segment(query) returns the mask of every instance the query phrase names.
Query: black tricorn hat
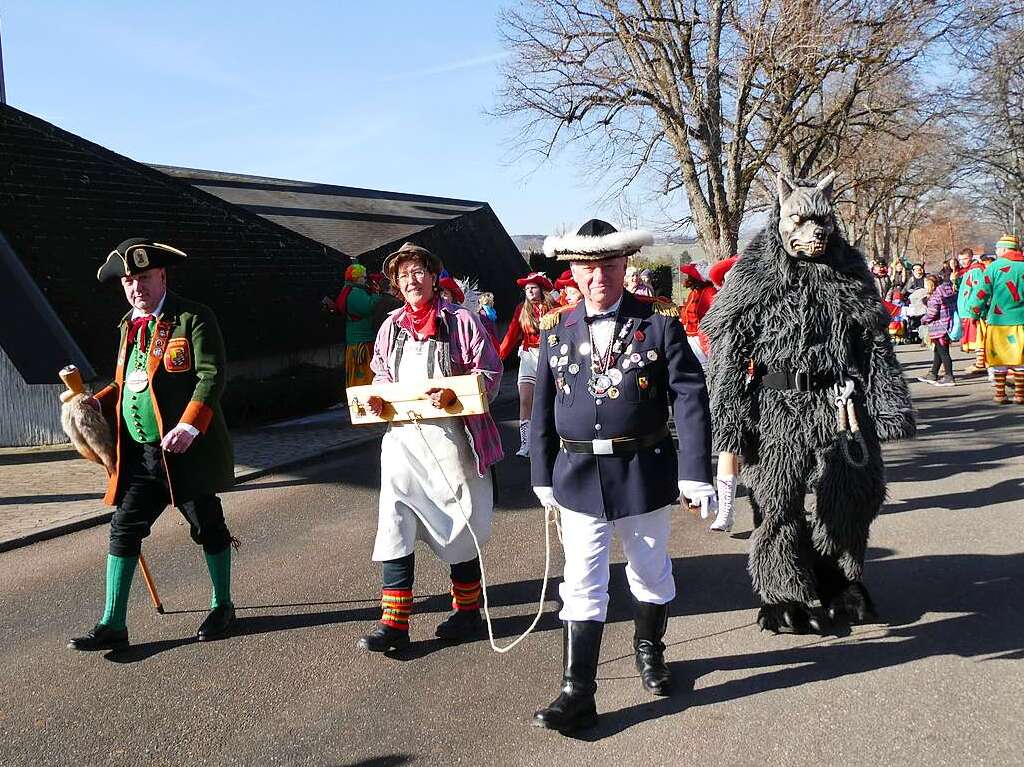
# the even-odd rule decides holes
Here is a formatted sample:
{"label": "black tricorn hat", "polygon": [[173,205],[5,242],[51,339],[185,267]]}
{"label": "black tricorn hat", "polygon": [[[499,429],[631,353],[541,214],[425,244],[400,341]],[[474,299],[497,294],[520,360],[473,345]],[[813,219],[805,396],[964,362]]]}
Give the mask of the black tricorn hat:
{"label": "black tricorn hat", "polygon": [[146,238],[129,238],[120,243],[108,256],[105,262],[97,272],[97,279],[101,282],[106,282],[146,271],[150,269],[166,267],[183,262],[188,257],[184,252],[167,244],[156,242]]}

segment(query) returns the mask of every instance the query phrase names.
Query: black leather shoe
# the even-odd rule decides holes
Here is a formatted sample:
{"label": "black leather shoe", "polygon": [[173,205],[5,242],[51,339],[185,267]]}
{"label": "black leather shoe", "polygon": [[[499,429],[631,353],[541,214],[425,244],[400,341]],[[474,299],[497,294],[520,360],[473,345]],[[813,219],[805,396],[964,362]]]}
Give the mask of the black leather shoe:
{"label": "black leather shoe", "polygon": [[666,696],[671,694],[672,678],[671,673],[664,660],[665,645],[662,641],[667,627],[669,604],[659,605],[640,602],[635,602],[635,630],[634,639],[635,663],[645,690],[655,695]]}
{"label": "black leather shoe", "polygon": [[569,732],[592,726],[597,722],[596,698],[596,673],[604,624],[596,621],[582,621],[564,623],[564,659],[565,669],[561,693],[550,705],[535,712],[532,725],[562,732]]}
{"label": "black leather shoe", "polygon": [[129,644],[127,629],[114,630],[103,624],[98,624],[84,636],[72,638],[67,644],[67,648],[82,651],[95,651],[126,648]]}
{"label": "black leather shoe", "polygon": [[479,610],[463,611],[456,610],[449,614],[445,620],[436,627],[435,635],[443,640],[450,641],[461,641],[476,638],[480,635],[483,627],[483,621]]}
{"label": "black leather shoe", "polygon": [[410,642],[408,632],[378,623],[376,627],[366,635],[358,640],[357,647],[372,652],[387,652],[402,649],[408,646]]}
{"label": "black leather shoe", "polygon": [[204,641],[220,638],[226,635],[235,621],[236,613],[233,605],[221,605],[210,612],[197,631],[197,640]]}

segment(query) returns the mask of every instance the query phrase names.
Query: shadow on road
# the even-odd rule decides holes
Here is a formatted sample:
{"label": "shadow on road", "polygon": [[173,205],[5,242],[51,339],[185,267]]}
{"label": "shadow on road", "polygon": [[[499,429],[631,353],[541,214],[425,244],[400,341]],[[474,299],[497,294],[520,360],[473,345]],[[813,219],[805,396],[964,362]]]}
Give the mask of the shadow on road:
{"label": "shadow on road", "polygon": [[[574,736],[585,741],[597,741],[617,734],[637,724],[690,709],[792,687],[885,669],[929,658],[949,655],[986,662],[1024,659],[1024,615],[1017,607],[1024,599],[1024,555],[950,555],[884,560],[870,566],[867,580],[877,598],[881,614],[888,616],[890,625],[859,629],[857,634],[844,639],[814,638],[800,648],[770,649],[775,637],[763,634],[766,651],[671,662],[672,669],[682,691],[674,696],[603,714],[594,729]],[[750,671],[754,673],[706,687],[694,688],[694,682],[714,672]],[[921,618],[934,613],[964,613],[951,617],[921,623]]]}

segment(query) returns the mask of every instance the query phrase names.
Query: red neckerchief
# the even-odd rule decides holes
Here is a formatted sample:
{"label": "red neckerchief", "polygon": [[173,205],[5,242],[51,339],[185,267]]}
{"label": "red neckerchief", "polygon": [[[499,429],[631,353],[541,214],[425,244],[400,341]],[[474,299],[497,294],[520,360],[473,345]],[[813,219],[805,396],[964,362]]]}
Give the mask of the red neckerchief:
{"label": "red neckerchief", "polygon": [[152,315],[146,315],[132,319],[131,318],[127,336],[127,341],[128,347],[138,339],[138,348],[140,352],[146,353],[146,330],[149,322],[156,318]]}
{"label": "red neckerchief", "polygon": [[403,311],[398,321],[399,326],[412,334],[418,340],[425,340],[436,335],[439,304],[436,294],[432,300],[415,309],[406,301]]}

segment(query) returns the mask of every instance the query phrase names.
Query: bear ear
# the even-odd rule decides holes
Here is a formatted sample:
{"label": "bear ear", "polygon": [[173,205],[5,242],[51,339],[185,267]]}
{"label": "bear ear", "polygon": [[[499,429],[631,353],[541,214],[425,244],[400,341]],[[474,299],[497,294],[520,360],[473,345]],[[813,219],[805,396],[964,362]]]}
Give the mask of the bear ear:
{"label": "bear ear", "polygon": [[781,172],[777,174],[777,187],[780,204],[783,204],[785,201],[795,189],[795,183],[786,177]]}
{"label": "bear ear", "polygon": [[832,171],[818,181],[815,188],[823,193],[823,194],[830,202],[833,195],[833,188],[836,175],[835,171]]}

